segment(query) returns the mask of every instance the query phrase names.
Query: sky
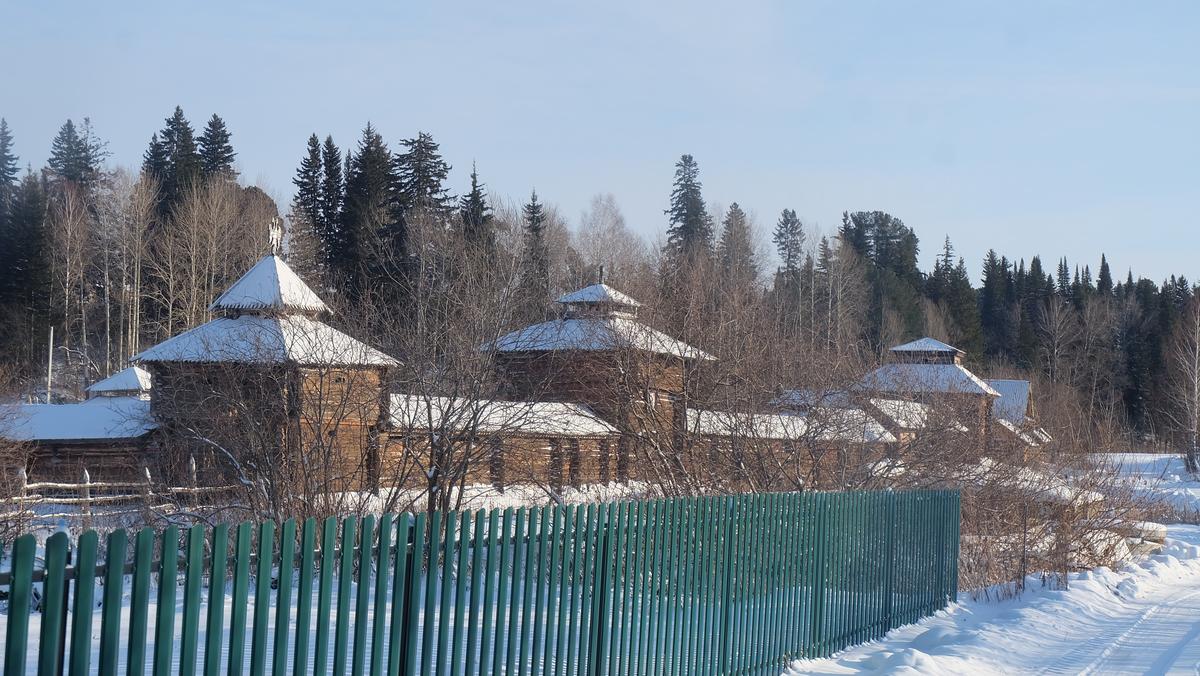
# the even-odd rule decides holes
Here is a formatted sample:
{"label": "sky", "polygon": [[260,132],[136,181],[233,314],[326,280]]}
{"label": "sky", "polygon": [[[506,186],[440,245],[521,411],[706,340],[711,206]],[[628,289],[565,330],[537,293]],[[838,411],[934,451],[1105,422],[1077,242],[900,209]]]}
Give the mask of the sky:
{"label": "sky", "polygon": [[22,164],[44,165],[53,135],[65,120],[88,117],[119,165],[137,166],[150,136],[178,104],[198,129],[216,111],[230,127],[242,177],[286,203],[309,134],[331,135],[343,149],[354,145],[368,120],[393,147],[422,130],[433,134],[452,166],[451,189],[465,192],[472,161],[491,193],[521,201],[532,188],[574,222],[596,193],[613,193],[631,227],[652,239],[662,237],[674,164],[684,152],[696,156],[708,201],[748,209],[766,238],[783,208],[793,208],[813,231],[833,232],[845,210],[885,210],[902,219],[922,240],[921,265],[928,270],[948,235],[975,277],[989,247],[1013,259],[1038,255],[1096,267],[1103,251],[1119,277],[1128,269],[1156,280],[1175,273],[1200,281],[1195,204],[1200,194],[1200,2],[1032,2],[628,2],[582,3],[245,2],[161,3],[12,2],[0,4],[0,38],[5,64],[0,86],[0,114],[12,127]]}

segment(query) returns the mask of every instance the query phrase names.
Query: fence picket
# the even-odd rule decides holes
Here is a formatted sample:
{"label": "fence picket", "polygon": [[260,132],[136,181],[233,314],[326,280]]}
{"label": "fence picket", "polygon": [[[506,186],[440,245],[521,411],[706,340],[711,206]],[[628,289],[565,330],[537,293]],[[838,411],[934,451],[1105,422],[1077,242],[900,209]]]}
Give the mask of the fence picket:
{"label": "fence picket", "polygon": [[12,547],[11,562],[11,581],[9,587],[8,612],[5,648],[5,674],[19,674],[24,672],[27,657],[29,629],[28,625],[31,606],[32,590],[32,576],[37,545],[33,535],[25,535],[17,538]]}
{"label": "fence picket", "polygon": [[68,675],[73,676],[83,676],[89,672],[90,666],[93,619],[95,606],[94,601],[98,539],[98,534],[94,531],[86,531],[79,539],[77,548],[76,575],[74,582],[74,597]]}
{"label": "fence picket", "polygon": [[198,633],[200,609],[200,598],[203,576],[205,530],[203,526],[197,525],[188,530],[184,591],[184,598],[180,654],[179,672],[181,676],[194,676],[196,668],[198,645]]}
{"label": "fence picket", "polygon": [[298,578],[297,599],[296,630],[293,664],[293,675],[298,676],[308,673],[308,659],[311,625],[313,582],[313,570],[315,558],[316,519],[309,517],[303,524],[300,547],[300,555],[301,559]]}
{"label": "fence picket", "polygon": [[272,584],[272,566],[274,555],[274,522],[268,521],[260,524],[257,545],[258,564],[255,576],[254,612],[251,636],[251,656],[249,673],[253,676],[261,676],[265,673],[270,609],[270,592]]}
{"label": "fence picket", "polygon": [[337,585],[337,607],[334,633],[333,668],[332,673],[341,676],[345,674],[347,660],[349,632],[349,614],[351,602],[351,584],[353,576],[355,542],[357,530],[357,520],[353,517],[347,517],[342,523]]}
{"label": "fence picket", "polygon": [[224,607],[226,578],[228,563],[228,538],[229,526],[222,523],[213,530],[208,599],[208,612],[205,633],[205,641],[204,672],[205,676],[218,676],[220,670]]}
{"label": "fence picket", "polygon": [[116,676],[119,656],[119,645],[124,569],[128,540],[126,530],[118,529],[110,533],[106,543],[105,571],[102,601],[100,641],[98,671],[103,676]]}
{"label": "fence picket", "polygon": [[239,524],[236,536],[234,570],[231,600],[228,666],[228,676],[239,676],[243,672],[246,625],[248,609],[249,573],[253,553],[252,534],[253,526],[249,521]]}
{"label": "fence picket", "polygon": [[296,538],[296,520],[288,519],[283,523],[279,540],[280,549],[276,588],[275,625],[272,660],[272,675],[283,676],[287,673],[287,664],[291,608],[291,597]]}
{"label": "fence picket", "polygon": [[[51,676],[59,673],[64,645],[62,627],[65,616],[66,584],[66,569],[69,541],[67,533],[59,531],[47,540],[45,547],[45,577],[43,586],[41,635],[39,639],[38,658],[38,676]],[[10,609],[9,618],[12,623],[13,613],[12,599],[10,595]],[[18,564],[14,556],[14,565]],[[6,674],[10,672],[6,665]]]}
{"label": "fence picket", "polygon": [[387,592],[389,577],[388,573],[392,550],[391,539],[393,515],[384,513],[380,519],[378,527],[378,543],[375,562],[376,578],[374,595],[373,628],[370,667],[370,676],[380,676],[383,668],[383,656],[385,648],[384,633],[387,626]]}
{"label": "fence picket", "polygon": [[321,554],[318,580],[317,623],[315,630],[313,654],[313,673],[329,669],[329,619],[332,608],[334,581],[333,575],[336,564],[336,556],[338,525],[335,517],[329,517],[324,520],[321,535]]}
{"label": "fence picket", "polygon": [[366,656],[366,644],[370,626],[369,615],[371,588],[371,572],[372,544],[374,537],[375,516],[367,515],[361,520],[357,562],[358,566],[356,585],[356,595],[351,673],[357,676],[361,676],[364,672]]}

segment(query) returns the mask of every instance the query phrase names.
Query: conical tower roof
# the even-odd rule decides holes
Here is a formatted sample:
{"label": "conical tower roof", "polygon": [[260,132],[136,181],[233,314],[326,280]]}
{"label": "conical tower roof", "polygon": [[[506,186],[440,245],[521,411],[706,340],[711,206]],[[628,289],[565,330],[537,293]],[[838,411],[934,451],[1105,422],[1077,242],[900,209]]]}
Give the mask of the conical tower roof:
{"label": "conical tower roof", "polygon": [[264,257],[215,300],[209,308],[211,312],[230,314],[318,313],[328,311],[327,307],[312,289],[277,255],[273,254]]}

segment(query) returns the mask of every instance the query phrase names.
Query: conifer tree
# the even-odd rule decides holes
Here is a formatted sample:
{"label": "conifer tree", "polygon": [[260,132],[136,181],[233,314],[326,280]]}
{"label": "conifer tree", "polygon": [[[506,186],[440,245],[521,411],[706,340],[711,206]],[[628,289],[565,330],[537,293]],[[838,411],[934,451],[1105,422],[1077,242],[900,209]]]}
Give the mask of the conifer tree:
{"label": "conifer tree", "polygon": [[320,141],[314,132],[308,139],[307,152],[300,165],[292,182],[296,186],[297,190],[293,203],[293,212],[308,221],[314,232],[319,232],[322,226],[323,214],[321,201],[322,173],[322,162]]}
{"label": "conifer tree", "polygon": [[332,137],[327,135],[321,150],[321,158],[322,176],[320,194],[321,216],[321,234],[326,254],[331,259],[326,262],[332,268],[332,260],[340,255],[343,245],[341,235],[342,214],[345,187],[343,180],[341,151],[334,143]]}
{"label": "conifer tree", "polygon": [[756,279],[758,274],[758,267],[755,259],[748,217],[735,201],[728,209],[722,223],[722,231],[718,249],[718,257],[720,268],[725,279],[738,285],[748,285]]}
{"label": "conifer tree", "polygon": [[712,218],[708,213],[702,196],[698,165],[692,155],[684,154],[676,164],[675,177],[670,199],[670,207],[664,212],[670,217],[667,232],[667,253],[678,262],[692,260],[710,255],[713,249],[713,227]]}
{"label": "conifer tree", "polygon": [[86,187],[97,177],[103,159],[107,156],[104,143],[95,138],[88,118],[84,118],[83,123],[77,128],[72,120],[66,120],[53,140],[48,166],[58,179],[69,181]]}
{"label": "conifer tree", "polygon": [[448,194],[444,184],[451,167],[442,158],[438,145],[430,134],[420,131],[417,137],[400,141],[406,150],[396,156],[396,173],[398,184],[397,199],[401,209],[407,212],[418,209],[442,218],[452,210],[453,200]]}
{"label": "conifer tree", "polygon": [[529,202],[523,206],[523,213],[525,218],[523,244],[521,278],[523,305],[528,308],[533,315],[541,314],[549,301],[549,253],[545,230],[547,217],[543,206],[539,201],[535,190],[532,190]]}
{"label": "conifer tree", "polygon": [[793,209],[783,209],[773,235],[773,241],[776,245],[781,264],[781,271],[786,278],[791,279],[795,278],[803,261],[803,248],[805,240],[803,225]]}
{"label": "conifer tree", "polygon": [[[181,200],[185,192],[202,175],[202,162],[196,146],[193,129],[178,105],[171,116],[166,119],[164,128],[158,135],[166,159],[165,168],[160,179],[160,213],[164,215]],[[148,159],[153,149],[152,147],[147,153]]]}
{"label": "conifer tree", "polygon": [[14,154],[13,147],[14,142],[11,131],[5,119],[0,118],[0,227],[3,227],[17,183],[18,171],[18,157]]}
{"label": "conifer tree", "polygon": [[484,186],[478,179],[476,168],[473,163],[470,178],[471,182],[470,191],[459,199],[459,212],[463,230],[464,241],[471,250],[483,256],[484,260],[490,260],[495,250],[495,235],[492,229],[492,216]]}
{"label": "conifer tree", "polygon": [[[28,353],[29,342],[26,338],[30,330],[39,332],[48,311],[45,289],[50,268],[48,250],[48,240],[44,221],[47,210],[47,190],[43,179],[30,170],[14,188],[7,219],[0,223],[0,316],[23,319],[20,325],[8,324],[0,334],[0,361],[9,356],[32,357]],[[35,329],[29,327],[29,321],[34,321],[40,327]]]}
{"label": "conifer tree", "polygon": [[143,155],[142,173],[154,179],[161,184],[165,179],[170,168],[170,160],[166,145],[160,140],[157,132],[153,134],[147,149]]}
{"label": "conifer tree", "polygon": [[349,155],[341,243],[343,250],[337,262],[351,298],[357,300],[365,299],[368,283],[379,283],[394,291],[400,282],[407,255],[407,238],[403,219],[396,218],[395,199],[396,179],[391,155],[381,135],[369,123],[362,133],[356,152]]}
{"label": "conifer tree", "polygon": [[290,213],[289,261],[301,276],[315,279],[324,278],[324,265],[327,259],[321,235],[323,217],[320,200],[322,173],[321,148],[317,135],[312,133],[308,141],[307,152],[292,181],[297,190],[292,202]]}
{"label": "conifer tree", "polygon": [[1104,254],[1102,254],[1101,262],[1098,275],[1097,284],[1097,293],[1104,297],[1108,297],[1112,295],[1113,291],[1113,280],[1109,265]]}
{"label": "conifer tree", "polygon": [[232,179],[237,177],[233,165],[236,155],[231,144],[231,136],[223,120],[217,114],[213,114],[199,138],[199,152],[201,173],[205,179],[220,176],[224,176]]}

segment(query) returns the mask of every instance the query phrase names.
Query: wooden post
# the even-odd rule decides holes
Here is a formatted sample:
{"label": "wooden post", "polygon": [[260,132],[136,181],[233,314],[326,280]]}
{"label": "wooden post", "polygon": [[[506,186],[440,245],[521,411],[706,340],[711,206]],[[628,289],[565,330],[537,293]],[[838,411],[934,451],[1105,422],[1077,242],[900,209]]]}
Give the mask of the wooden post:
{"label": "wooden post", "polygon": [[83,500],[81,504],[83,517],[83,530],[91,530],[92,521],[91,516],[91,483],[90,474],[86,468],[83,468],[82,475],[81,496]]}

